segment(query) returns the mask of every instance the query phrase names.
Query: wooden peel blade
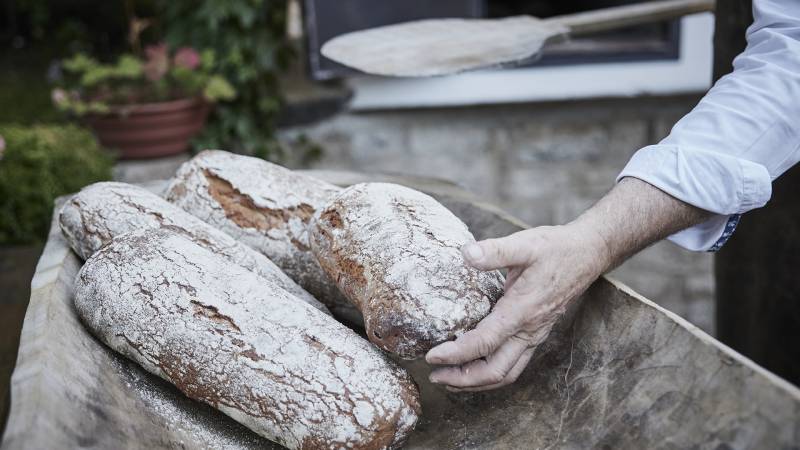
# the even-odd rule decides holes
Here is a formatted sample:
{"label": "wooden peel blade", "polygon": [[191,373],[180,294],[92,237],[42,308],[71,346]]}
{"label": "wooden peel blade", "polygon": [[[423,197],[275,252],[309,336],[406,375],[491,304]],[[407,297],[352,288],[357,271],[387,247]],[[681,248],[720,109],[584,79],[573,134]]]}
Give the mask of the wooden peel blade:
{"label": "wooden peel blade", "polygon": [[320,49],[323,55],[337,62],[369,74],[402,77],[420,77],[452,74],[472,70],[516,63],[533,59],[538,55],[545,44],[570,36],[671,19],[685,15],[714,10],[714,0],[662,0],[541,19],[529,16],[518,16],[500,19],[432,19],[408,22],[344,34],[330,40]]}
{"label": "wooden peel blade", "polygon": [[568,31],[566,27],[558,25],[550,25],[532,17],[521,16],[502,19],[435,19],[410,22],[346,34],[328,41],[322,48],[322,54],[333,60],[370,74],[403,77],[418,77],[444,75],[526,59],[536,54],[546,41],[565,37]]}

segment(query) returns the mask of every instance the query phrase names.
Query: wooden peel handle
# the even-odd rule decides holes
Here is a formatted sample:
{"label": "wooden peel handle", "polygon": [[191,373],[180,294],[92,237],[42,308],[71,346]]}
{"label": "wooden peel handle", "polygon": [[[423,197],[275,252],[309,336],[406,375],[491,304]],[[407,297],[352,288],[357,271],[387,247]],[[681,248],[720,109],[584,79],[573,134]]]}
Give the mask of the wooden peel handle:
{"label": "wooden peel handle", "polygon": [[715,7],[715,0],[662,0],[608,8],[574,14],[557,16],[544,20],[549,24],[561,25],[568,28],[571,35],[585,34],[630,26],[667,20],[695,13],[713,11]]}

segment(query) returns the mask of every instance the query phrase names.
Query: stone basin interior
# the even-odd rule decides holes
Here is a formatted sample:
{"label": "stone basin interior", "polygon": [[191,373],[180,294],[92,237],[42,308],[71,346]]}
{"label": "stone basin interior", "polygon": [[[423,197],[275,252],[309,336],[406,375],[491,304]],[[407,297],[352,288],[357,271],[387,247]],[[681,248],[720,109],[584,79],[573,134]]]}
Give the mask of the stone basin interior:
{"label": "stone basin interior", "polygon": [[[800,391],[726,347],[682,319],[648,301],[617,282],[603,278],[592,285],[579,302],[556,327],[515,384],[487,393],[451,393],[426,381],[429,369],[424,361],[402,362],[421,387],[423,416],[405,449],[635,448],[796,448],[800,439]],[[32,295],[21,338],[20,354],[12,381],[12,404],[2,449],[78,448],[282,448],[260,437],[209,406],[188,399],[172,386],[110,350],[87,332],[72,309],[71,283],[81,264],[54,226],[33,282]],[[480,239],[508,234],[525,225],[488,205],[482,204],[454,186],[388,178],[429,192],[460,216]],[[359,174],[318,173],[320,177],[342,184],[377,178]]]}

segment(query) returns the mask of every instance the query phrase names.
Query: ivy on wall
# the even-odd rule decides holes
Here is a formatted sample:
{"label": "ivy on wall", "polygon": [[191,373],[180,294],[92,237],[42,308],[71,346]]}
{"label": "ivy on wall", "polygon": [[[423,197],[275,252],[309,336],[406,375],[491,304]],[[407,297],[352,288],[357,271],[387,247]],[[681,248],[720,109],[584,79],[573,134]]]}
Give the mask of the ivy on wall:
{"label": "ivy on wall", "polygon": [[276,0],[231,0],[165,1],[161,4],[159,22],[166,40],[172,47],[188,46],[213,49],[217,57],[218,68],[233,85],[238,95],[233,101],[218,104],[205,132],[196,140],[199,148],[219,148],[266,158],[279,156],[280,147],[274,139],[275,117],[280,107],[278,75],[288,64],[292,52],[285,39],[286,1]]}

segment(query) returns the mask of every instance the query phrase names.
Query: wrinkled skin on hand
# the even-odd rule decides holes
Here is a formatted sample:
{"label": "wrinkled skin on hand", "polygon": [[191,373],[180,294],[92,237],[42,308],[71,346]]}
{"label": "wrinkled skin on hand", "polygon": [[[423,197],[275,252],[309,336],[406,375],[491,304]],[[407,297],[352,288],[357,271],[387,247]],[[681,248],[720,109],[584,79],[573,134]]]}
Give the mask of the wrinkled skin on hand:
{"label": "wrinkled skin on hand", "polygon": [[474,391],[498,388],[514,382],[526,366],[538,345],[545,340],[553,326],[571,303],[576,299],[601,275],[645,247],[678,231],[708,220],[713,214],[686,203],[639,179],[626,177],[596,204],[571,223],[561,226],[532,228],[503,238],[486,240],[462,248],[466,261],[483,270],[509,268],[504,295],[497,303],[492,312],[473,329],[454,341],[446,342],[430,350],[426,356],[427,363],[446,366],[433,371],[430,376],[432,382],[443,384],[456,391]]}
{"label": "wrinkled skin on hand", "polygon": [[478,391],[498,388],[514,382],[525,368],[538,345],[546,339],[553,326],[566,310],[569,304],[581,295],[607,268],[603,239],[593,231],[581,229],[578,225],[569,225],[528,229],[499,239],[491,239],[465,246],[462,251],[468,263],[483,270],[508,268],[504,295],[497,303],[493,311],[472,330],[453,341],[446,342],[430,350],[426,356],[427,363],[446,366],[434,370],[430,376],[432,382],[446,385],[451,391]]}

